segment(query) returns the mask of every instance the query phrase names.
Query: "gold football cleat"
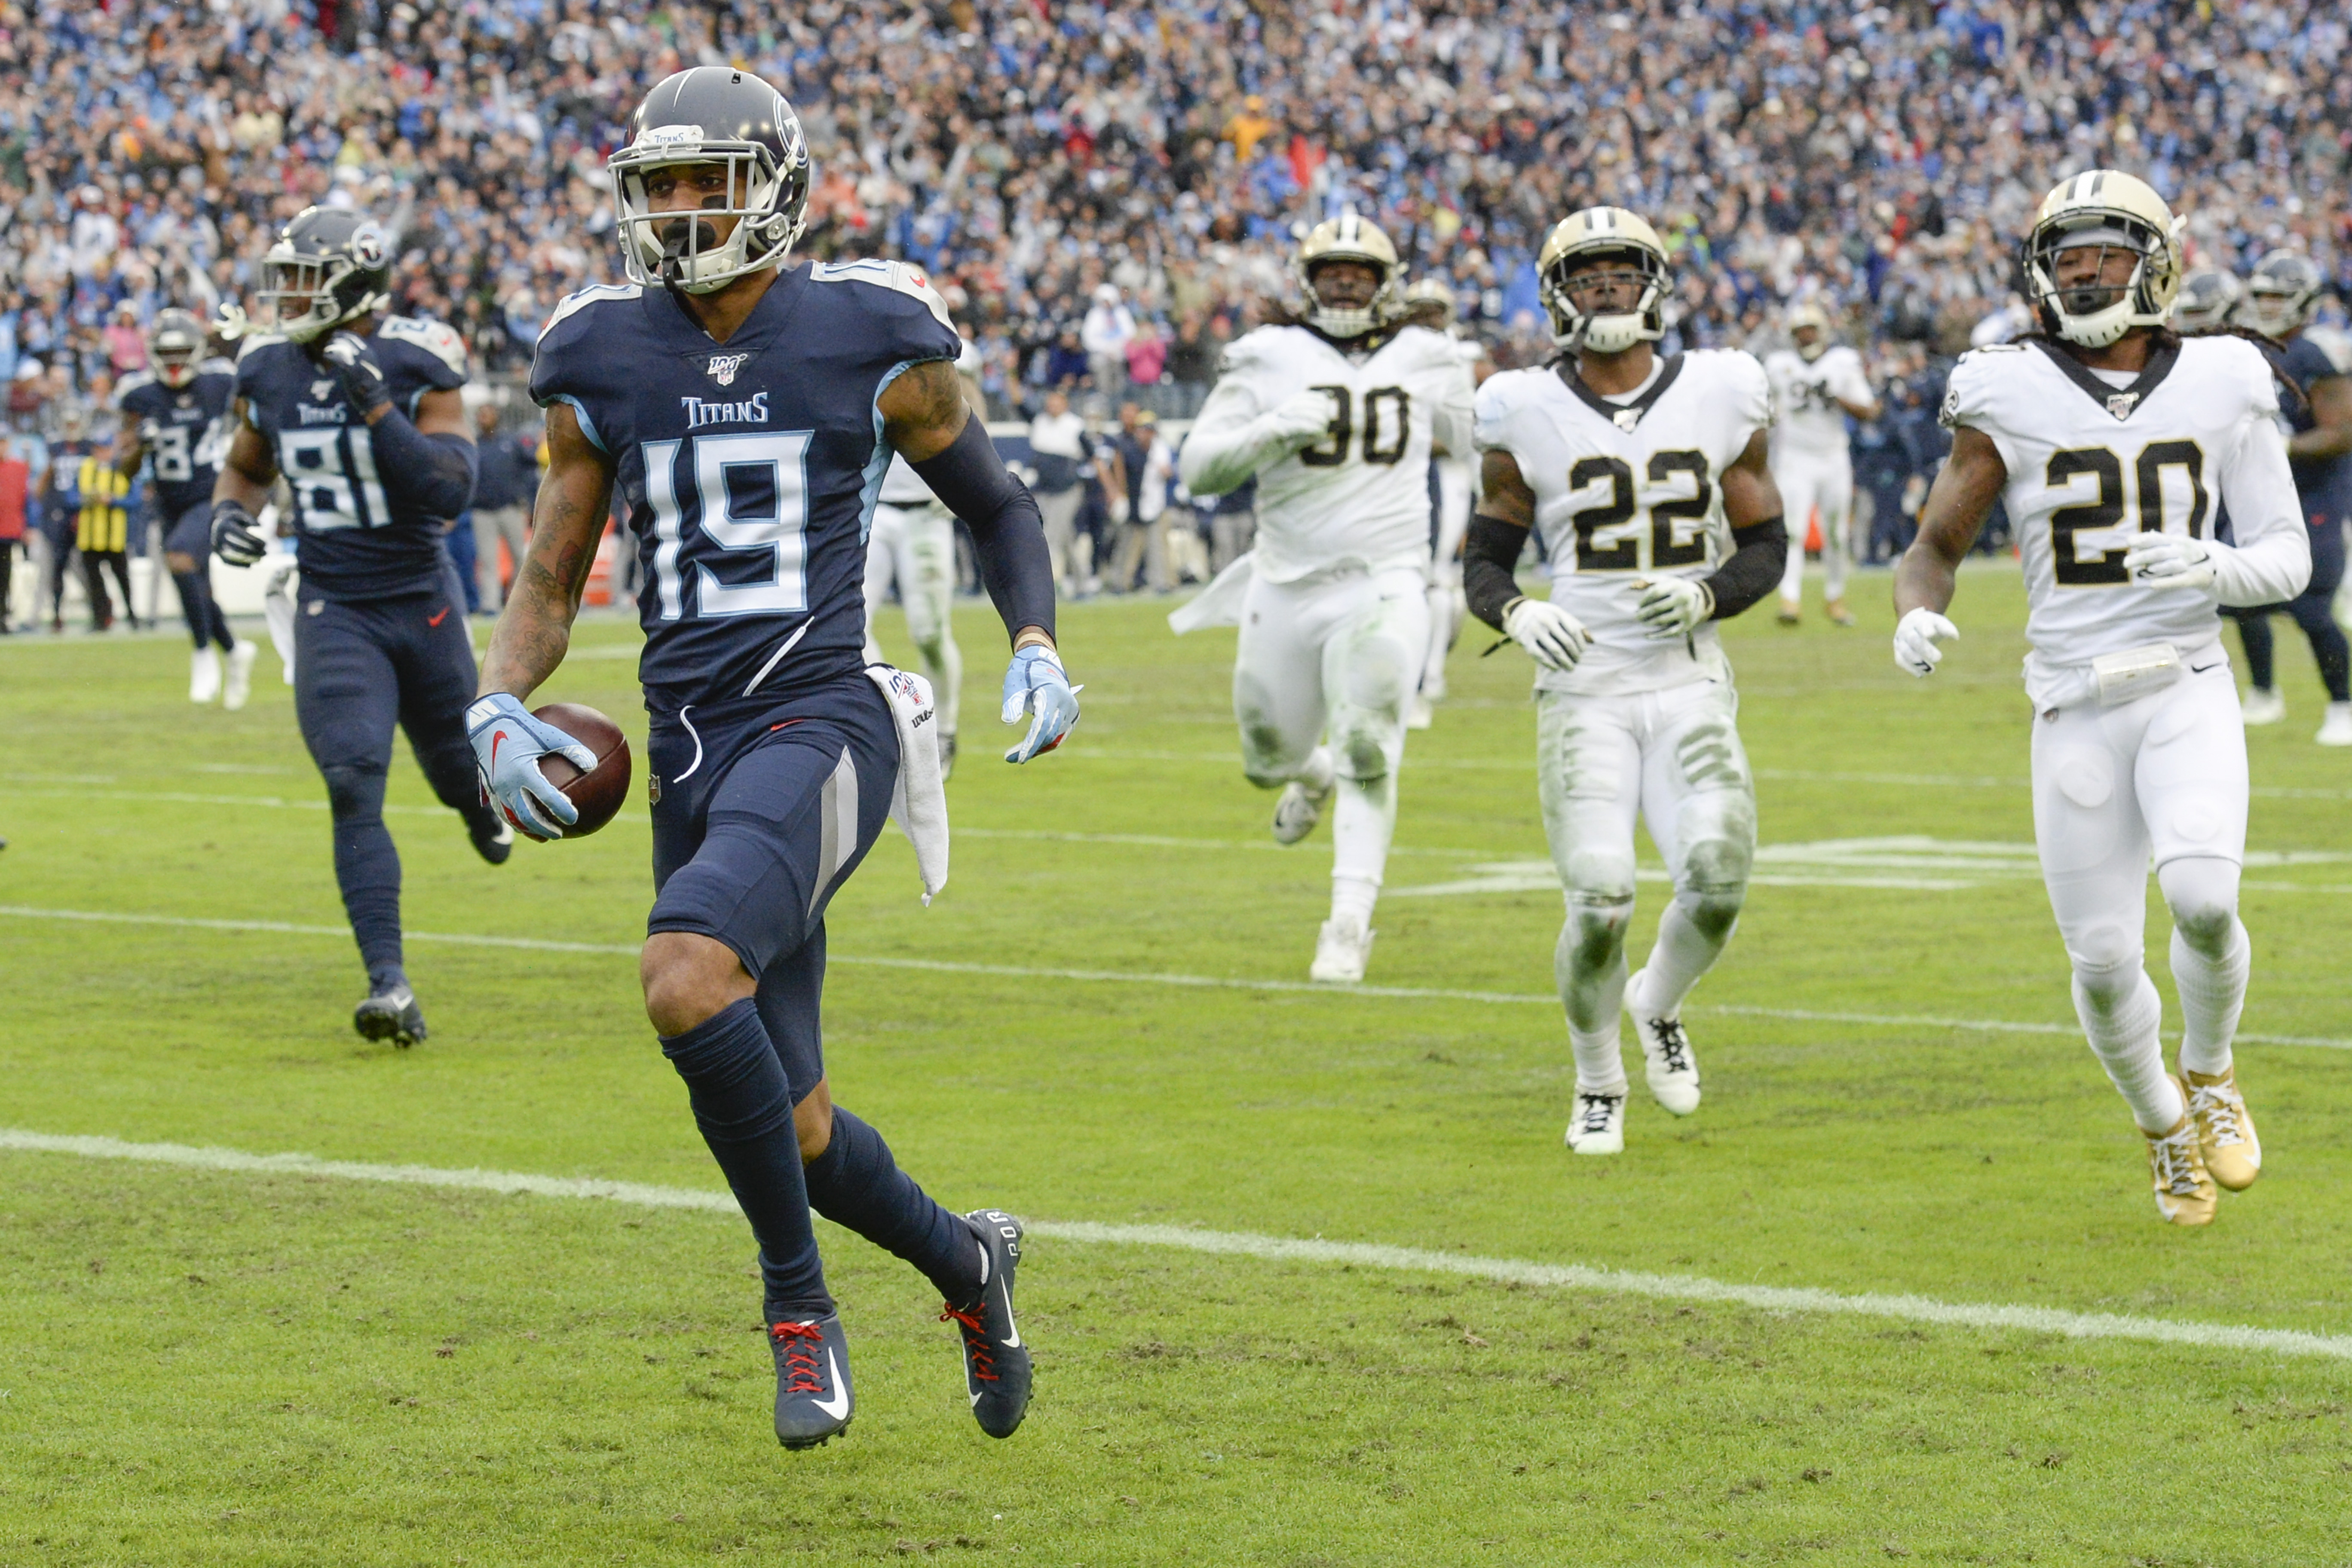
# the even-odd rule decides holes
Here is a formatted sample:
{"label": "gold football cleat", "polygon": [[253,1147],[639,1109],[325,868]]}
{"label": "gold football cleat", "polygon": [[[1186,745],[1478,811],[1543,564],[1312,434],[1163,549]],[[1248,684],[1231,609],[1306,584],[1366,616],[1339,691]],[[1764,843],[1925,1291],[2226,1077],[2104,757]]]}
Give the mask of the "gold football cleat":
{"label": "gold football cleat", "polygon": [[2250,1112],[2234,1080],[2233,1068],[2215,1077],[2191,1072],[2185,1074],[2189,1117],[2196,1125],[2200,1150],[2208,1171],[2221,1187],[2237,1193],[2252,1185],[2261,1173],[2261,1147]]}
{"label": "gold football cleat", "polygon": [[[2174,1127],[2162,1134],[2142,1132],[2148,1144],[2156,1204],[2162,1216],[2172,1225],[2199,1227],[2211,1223],[2218,1203],[2218,1192],[2204,1163],[2198,1132],[2198,1121],[2192,1114],[2185,1114]],[[2185,1086],[2181,1085],[2184,1102],[2189,1099]]]}

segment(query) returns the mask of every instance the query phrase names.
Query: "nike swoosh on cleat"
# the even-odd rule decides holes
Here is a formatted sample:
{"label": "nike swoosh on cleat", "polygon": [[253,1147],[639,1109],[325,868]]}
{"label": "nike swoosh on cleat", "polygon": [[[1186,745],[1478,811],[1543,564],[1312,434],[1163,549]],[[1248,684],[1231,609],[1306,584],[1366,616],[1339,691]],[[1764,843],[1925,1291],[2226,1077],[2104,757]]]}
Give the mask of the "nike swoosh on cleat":
{"label": "nike swoosh on cleat", "polygon": [[982,1396],[982,1392],[971,1392],[970,1395],[971,1405],[975,1407]]}
{"label": "nike swoosh on cleat", "polygon": [[1017,1327],[1013,1320],[1008,1298],[1006,1308],[1009,1332],[1007,1337],[1001,1342],[1007,1348],[1021,1348],[1022,1342]]}
{"label": "nike swoosh on cleat", "polygon": [[829,1345],[827,1351],[828,1379],[835,1392],[830,1400],[812,1400],[813,1405],[830,1417],[839,1419],[846,1415],[850,1405],[850,1398],[839,1377],[836,1357]]}

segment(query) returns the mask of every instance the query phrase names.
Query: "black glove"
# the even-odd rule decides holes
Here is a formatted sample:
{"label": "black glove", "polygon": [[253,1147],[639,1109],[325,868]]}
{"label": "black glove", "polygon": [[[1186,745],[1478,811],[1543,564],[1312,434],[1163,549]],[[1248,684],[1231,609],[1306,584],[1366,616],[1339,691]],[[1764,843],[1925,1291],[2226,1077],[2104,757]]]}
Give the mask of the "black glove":
{"label": "black glove", "polygon": [[242,568],[257,563],[267,553],[268,544],[258,531],[257,520],[242,502],[230,499],[219,499],[214,502],[211,525],[211,543],[214,552],[229,564]]}
{"label": "black glove", "polygon": [[352,333],[339,331],[330,339],[323,351],[324,363],[339,381],[349,401],[364,421],[382,408],[389,406],[393,401],[383,370],[375,361],[367,343]]}

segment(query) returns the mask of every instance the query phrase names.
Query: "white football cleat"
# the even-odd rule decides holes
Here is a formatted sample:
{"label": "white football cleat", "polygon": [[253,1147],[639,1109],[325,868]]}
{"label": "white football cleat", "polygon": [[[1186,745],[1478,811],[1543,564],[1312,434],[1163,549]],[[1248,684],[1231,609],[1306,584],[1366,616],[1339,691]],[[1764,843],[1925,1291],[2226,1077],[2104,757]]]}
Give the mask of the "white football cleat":
{"label": "white football cleat", "polygon": [[189,700],[195,704],[209,704],[221,696],[223,682],[222,662],[215,648],[209,644],[192,653]]}
{"label": "white football cleat", "polygon": [[1320,926],[1316,954],[1310,968],[1310,979],[1319,983],[1353,984],[1362,981],[1375,932],[1359,919],[1335,917]]}
{"label": "white football cleat", "polygon": [[2283,698],[2275,690],[2250,687],[2242,699],[2242,711],[2244,723],[2250,726],[2263,725],[2279,722],[2285,717],[2286,706]]}
{"label": "white football cleat", "polygon": [[1273,820],[1273,836],[1277,843],[1286,846],[1295,844],[1306,838],[1318,823],[1322,807],[1330,795],[1335,784],[1328,784],[1319,790],[1310,788],[1303,780],[1294,780],[1286,785],[1278,798]]}
{"label": "white football cleat", "polygon": [[2315,742],[2323,746],[2336,747],[2352,746],[2352,703],[2330,702],[2322,726],[2315,736]]}
{"label": "white football cleat", "polygon": [[1633,1017],[1645,1059],[1645,1079],[1655,1099],[1662,1108],[1677,1116],[1687,1116],[1697,1109],[1701,1097],[1699,1077],[1690,1043],[1678,1019],[1646,1011],[1636,1000],[1643,991],[1646,970],[1635,973],[1625,984],[1624,996],[1626,1009]]}
{"label": "white football cleat", "polygon": [[250,640],[239,639],[235,644],[226,659],[226,687],[223,700],[225,709],[233,712],[247,706],[250,695],[251,671],[258,652],[258,646]]}
{"label": "white football cleat", "polygon": [[1411,700],[1405,726],[1410,730],[1424,731],[1432,728],[1433,723],[1433,705],[1427,696],[1416,693]]}
{"label": "white football cleat", "polygon": [[1566,1131],[1565,1142],[1570,1150],[1577,1155],[1613,1155],[1622,1152],[1626,1096],[1594,1093],[1579,1089],[1575,1102],[1575,1114]]}

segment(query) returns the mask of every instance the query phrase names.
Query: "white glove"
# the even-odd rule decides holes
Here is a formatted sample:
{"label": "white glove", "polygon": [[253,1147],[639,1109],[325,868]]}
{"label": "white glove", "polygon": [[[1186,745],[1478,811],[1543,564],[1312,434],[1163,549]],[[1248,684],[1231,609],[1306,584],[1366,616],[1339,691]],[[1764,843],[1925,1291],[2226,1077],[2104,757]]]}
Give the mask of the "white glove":
{"label": "white glove", "polygon": [[1714,614],[1715,605],[1711,591],[1702,583],[1689,578],[1673,577],[1645,581],[1638,579],[1634,584],[1643,590],[1636,609],[1636,617],[1645,629],[1645,636],[1654,640],[1677,640],[1685,637]]}
{"label": "white glove", "polygon": [[1287,452],[1325,439],[1330,433],[1337,411],[1331,395],[1310,388],[1297,393],[1255,421],[1253,433]]}
{"label": "white glove", "polygon": [[1562,672],[1572,669],[1591,640],[1585,627],[1568,611],[1548,601],[1523,597],[1506,613],[1503,629],[1543,668]]}
{"label": "white glove", "polygon": [[2215,584],[2217,573],[2212,549],[2205,542],[2183,536],[2144,531],[2135,536],[2126,552],[2124,564],[2132,581],[2141,585],[2163,589],[2208,589]]}
{"label": "white glove", "polygon": [[1899,622],[1893,641],[1895,661],[1902,669],[1918,679],[1931,675],[1945,654],[1937,643],[1956,639],[1960,636],[1955,625],[1944,616],[1923,607],[1916,607],[1906,613]]}

